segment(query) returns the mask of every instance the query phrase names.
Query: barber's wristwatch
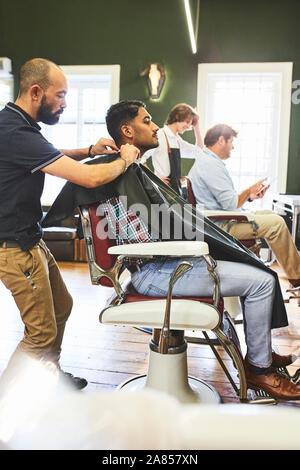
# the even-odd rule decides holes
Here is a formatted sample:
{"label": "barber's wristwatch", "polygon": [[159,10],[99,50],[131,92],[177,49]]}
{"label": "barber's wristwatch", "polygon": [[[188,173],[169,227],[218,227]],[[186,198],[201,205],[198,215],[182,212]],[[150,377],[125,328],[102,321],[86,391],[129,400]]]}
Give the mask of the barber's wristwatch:
{"label": "barber's wristwatch", "polygon": [[119,154],[119,158],[123,160],[125,162],[125,166],[123,172],[124,174],[125,172],[126,171],[128,167],[128,163],[126,159],[120,155]]}
{"label": "barber's wristwatch", "polygon": [[88,151],[88,158],[94,158],[95,156],[96,155],[92,155],[91,152],[91,151],[94,146],[95,145],[90,145]]}

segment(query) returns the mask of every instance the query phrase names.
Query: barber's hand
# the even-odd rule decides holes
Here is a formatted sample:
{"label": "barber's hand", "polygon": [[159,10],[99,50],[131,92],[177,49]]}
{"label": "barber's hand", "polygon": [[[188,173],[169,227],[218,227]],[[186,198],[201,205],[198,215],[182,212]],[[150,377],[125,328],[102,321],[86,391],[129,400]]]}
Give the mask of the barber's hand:
{"label": "barber's hand", "polygon": [[265,194],[267,190],[268,188],[269,190],[270,185],[265,186],[263,183],[268,178],[264,178],[249,188],[250,194],[250,199],[253,200],[262,198]]}
{"label": "barber's hand", "polygon": [[94,144],[91,150],[92,157],[93,156],[100,155],[105,153],[106,154],[114,154],[118,152],[119,150],[114,141],[110,139],[104,138],[100,138],[95,145]]}
{"label": "barber's hand", "polygon": [[127,167],[131,165],[132,163],[136,161],[136,160],[139,156],[140,152],[138,148],[131,144],[127,144],[129,143],[120,146],[120,154],[122,158],[126,160],[127,164]]}

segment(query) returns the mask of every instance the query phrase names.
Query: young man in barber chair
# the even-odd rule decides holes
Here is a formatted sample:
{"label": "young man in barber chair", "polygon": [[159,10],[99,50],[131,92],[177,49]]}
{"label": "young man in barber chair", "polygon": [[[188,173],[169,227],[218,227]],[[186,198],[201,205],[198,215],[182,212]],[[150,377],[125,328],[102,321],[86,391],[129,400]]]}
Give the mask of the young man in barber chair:
{"label": "young man in barber chair", "polygon": [[[271,318],[274,298],[275,284],[274,276],[262,269],[244,263],[218,260],[217,269],[220,280],[221,297],[238,296],[242,299],[247,353],[245,360],[248,385],[259,387],[275,398],[286,400],[300,400],[300,387],[294,384],[277,373],[275,368],[291,364],[295,359],[293,355],[281,356],[272,351],[271,340]],[[112,106],[107,114],[106,120],[108,131],[118,146],[130,144],[138,148],[141,156],[148,150],[157,146],[158,142],[157,134],[158,128],[153,122],[143,103],[138,101],[123,101]],[[144,221],[125,208],[118,197],[111,197],[103,203],[110,229],[119,243],[140,242],[155,242]],[[170,276],[178,261],[151,261],[132,269],[132,283],[137,292],[150,296],[166,296]],[[213,288],[213,282],[206,269],[205,262],[200,259],[193,259],[193,269],[181,277],[174,286],[173,295],[178,296],[211,296]],[[119,223],[115,223],[123,217],[127,218],[129,238],[124,239],[115,231]]]}

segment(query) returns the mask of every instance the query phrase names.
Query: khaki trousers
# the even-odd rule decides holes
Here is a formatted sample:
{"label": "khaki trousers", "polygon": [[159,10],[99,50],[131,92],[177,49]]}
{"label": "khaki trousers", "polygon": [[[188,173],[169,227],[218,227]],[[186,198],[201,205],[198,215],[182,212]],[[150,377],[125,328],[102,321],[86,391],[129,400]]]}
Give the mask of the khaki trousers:
{"label": "khaki trousers", "polygon": [[0,279],[6,287],[10,290],[18,308],[23,322],[25,326],[24,335],[11,358],[8,367],[13,362],[20,351],[38,359],[50,360],[58,364],[60,356],[63,337],[66,322],[71,312],[73,302],[60,273],[56,261],[42,240],[30,250],[23,251],[19,248],[0,248]]}
{"label": "khaki trousers", "polygon": [[[268,210],[256,211],[254,219],[258,226],[256,233],[254,231],[251,223],[237,223],[232,226],[229,233],[238,239],[264,238],[272,250],[278,262],[289,279],[300,279],[300,257],[286,224],[282,217]],[[220,227],[226,230],[227,223],[225,223]]]}

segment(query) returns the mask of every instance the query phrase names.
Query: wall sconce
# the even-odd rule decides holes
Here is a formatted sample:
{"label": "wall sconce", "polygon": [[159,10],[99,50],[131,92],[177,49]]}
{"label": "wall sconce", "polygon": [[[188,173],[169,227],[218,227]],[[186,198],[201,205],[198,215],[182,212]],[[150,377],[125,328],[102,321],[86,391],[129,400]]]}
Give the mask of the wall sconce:
{"label": "wall sconce", "polygon": [[160,96],[165,80],[165,73],[164,68],[161,64],[153,63],[148,66],[140,75],[142,76],[146,76],[148,88],[149,88],[150,97],[153,99],[158,99]]}

